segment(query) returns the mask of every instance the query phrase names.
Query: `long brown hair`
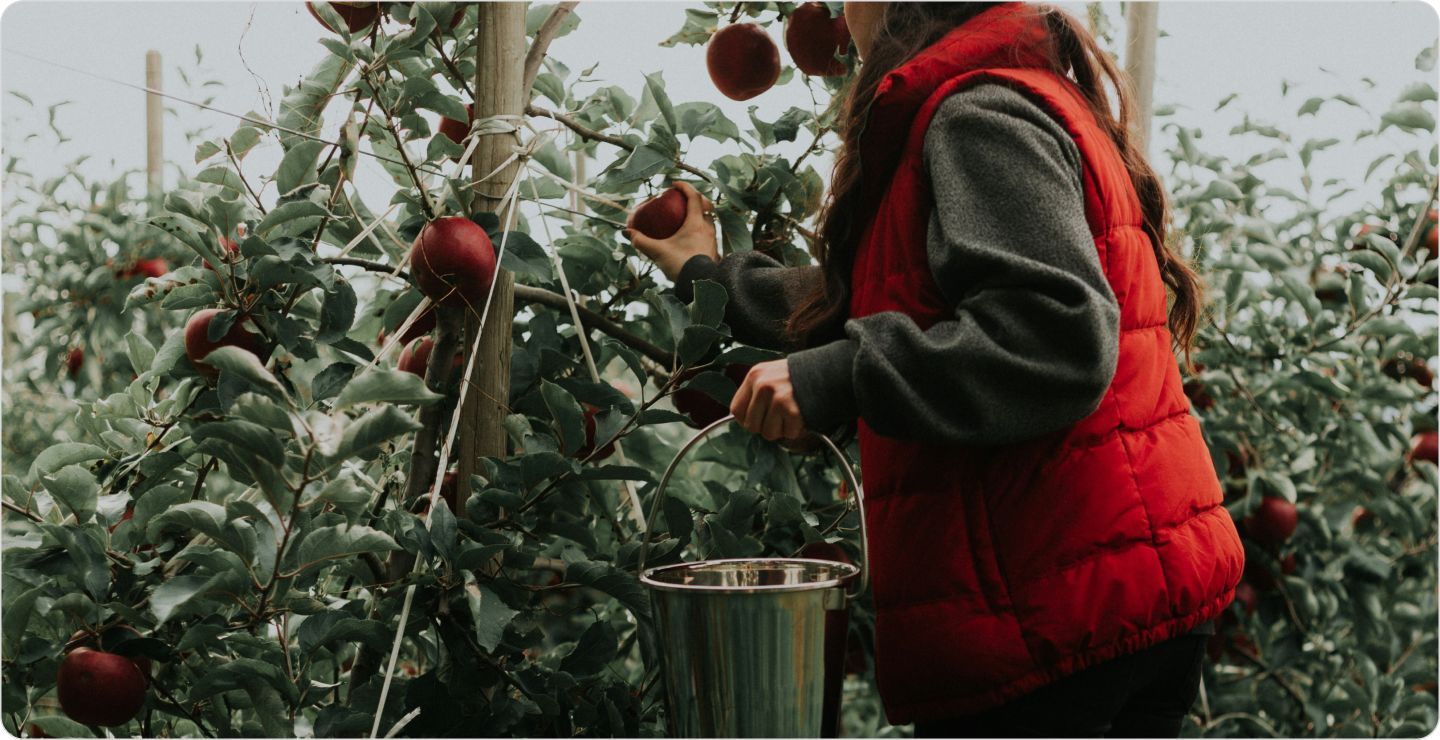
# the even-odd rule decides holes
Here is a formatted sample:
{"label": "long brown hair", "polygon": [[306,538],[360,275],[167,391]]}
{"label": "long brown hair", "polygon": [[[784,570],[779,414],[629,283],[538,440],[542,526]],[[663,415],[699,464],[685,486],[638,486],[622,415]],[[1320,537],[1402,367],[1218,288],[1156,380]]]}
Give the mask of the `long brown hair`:
{"label": "long brown hair", "polygon": [[[1000,3],[940,2],[888,2],[869,53],[843,100],[839,120],[841,145],[834,164],[829,197],[819,215],[820,229],[813,250],[825,276],[821,285],[802,299],[787,323],[787,332],[793,342],[802,346],[838,332],[848,313],[851,269],[861,233],[872,212],[861,204],[862,173],[859,142],[878,86],[886,75],[970,19]],[[1129,173],[1143,211],[1143,228],[1151,239],[1163,281],[1172,295],[1168,323],[1176,346],[1183,352],[1187,363],[1202,308],[1203,287],[1196,273],[1168,240],[1169,210],[1165,187],[1128,131],[1132,114],[1129,80],[1073,15],[1053,6],[1038,6],[1034,9],[1044,17],[1050,37],[1049,56],[1052,71],[1073,81],[1086,100],[1099,127],[1111,137]],[[1117,105],[1113,112],[1105,81],[1114,87]]]}

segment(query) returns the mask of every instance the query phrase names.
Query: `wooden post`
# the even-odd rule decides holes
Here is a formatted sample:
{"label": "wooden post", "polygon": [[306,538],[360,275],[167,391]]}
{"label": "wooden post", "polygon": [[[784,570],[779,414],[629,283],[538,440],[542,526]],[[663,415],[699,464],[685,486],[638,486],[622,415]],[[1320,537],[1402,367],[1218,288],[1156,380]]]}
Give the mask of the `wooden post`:
{"label": "wooden post", "polygon": [[[147,182],[148,195],[153,199],[159,198],[163,193],[163,127],[164,101],[158,94],[146,93],[146,126]],[[148,50],[145,57],[145,86],[151,90],[158,91],[163,90],[163,75],[161,57],[158,51]]]}
{"label": "wooden post", "polygon": [[[507,438],[502,424],[508,412],[512,324],[514,311],[513,275],[499,269],[475,364],[458,432],[460,480],[465,480],[480,467],[481,458],[505,455]],[[523,115],[528,90],[524,90],[524,62],[527,48],[525,30],[526,5],[522,2],[477,2],[478,21],[474,111],[477,118],[499,115]],[[500,206],[521,168],[518,160],[496,173],[496,168],[513,154],[515,137],[507,135],[489,135],[481,138],[470,161],[476,185],[471,207],[473,212],[496,212],[502,219],[502,228],[510,227]],[[466,321],[466,346],[473,344],[480,317],[471,313]]]}
{"label": "wooden post", "polygon": [[1158,2],[1131,2],[1126,4],[1127,38],[1126,51],[1124,64],[1134,89],[1133,114],[1131,122],[1131,133],[1137,140],[1142,150],[1148,149],[1153,111],[1153,91],[1155,79],[1155,59],[1158,30]]}

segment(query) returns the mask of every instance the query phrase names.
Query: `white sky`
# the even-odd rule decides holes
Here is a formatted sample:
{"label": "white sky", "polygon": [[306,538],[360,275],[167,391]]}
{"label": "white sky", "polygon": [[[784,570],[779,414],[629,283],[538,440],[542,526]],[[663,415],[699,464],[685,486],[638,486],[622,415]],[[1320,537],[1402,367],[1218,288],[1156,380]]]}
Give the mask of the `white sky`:
{"label": "white sky", "polygon": [[[183,67],[195,82],[214,79],[222,84],[192,95],[214,95],[216,107],[240,113],[278,104],[284,85],[292,85],[327,52],[316,41],[324,31],[298,2],[71,2],[28,0],[8,5],[0,19],[0,116],[5,154],[19,157],[22,168],[42,176],[57,174],[64,163],[81,154],[93,155],[83,171],[98,176],[145,166],[143,93],[33,61],[21,53],[141,84],[146,49],[157,49],[164,55],[167,91],[185,93],[176,67]],[[1298,139],[1334,135],[1347,142],[1392,101],[1402,86],[1420,77],[1412,65],[1417,51],[1437,40],[1437,12],[1424,2],[1166,2],[1161,9],[1156,102],[1182,104],[1178,119],[1211,132],[1201,145],[1239,158],[1272,147],[1265,139],[1225,137],[1241,111],[1296,133]],[[705,72],[702,47],[659,48],[656,44],[681,26],[684,2],[584,2],[579,6],[580,30],[555,42],[551,53],[577,71],[598,62],[597,74],[639,96],[645,73],[663,70],[673,99],[714,101],[745,129],[747,105],[758,104],[761,116],[770,120],[791,105],[808,106],[809,98],[798,81],[741,104],[716,93]],[[166,120],[167,161],[194,172],[193,149],[185,144],[184,130],[209,127],[214,134],[229,134],[236,120],[169,102],[176,115]],[[1328,177],[1359,178],[1368,162],[1385,149],[1385,140],[1318,154],[1315,165]],[[1334,105],[1319,115],[1296,120],[1295,111],[1307,96],[1349,92],[1374,108],[1373,113]],[[373,161],[360,176],[369,204],[380,207],[389,197],[385,178]],[[50,135],[25,142],[25,136],[45,126],[45,107],[64,101],[55,122],[71,140],[57,147]],[[246,159],[246,172],[272,171],[279,147],[273,144]],[[713,144],[688,157],[702,166],[725,150]],[[1225,110],[1214,114],[1215,103],[1233,91],[1240,97]],[[8,94],[21,92],[36,101],[34,110]],[[1117,3],[1107,3],[1113,23],[1122,24]],[[1374,91],[1355,81],[1363,76],[1380,83]],[[1282,79],[1294,86],[1287,99],[1280,97]],[[194,48],[204,50],[203,64],[196,69]]]}

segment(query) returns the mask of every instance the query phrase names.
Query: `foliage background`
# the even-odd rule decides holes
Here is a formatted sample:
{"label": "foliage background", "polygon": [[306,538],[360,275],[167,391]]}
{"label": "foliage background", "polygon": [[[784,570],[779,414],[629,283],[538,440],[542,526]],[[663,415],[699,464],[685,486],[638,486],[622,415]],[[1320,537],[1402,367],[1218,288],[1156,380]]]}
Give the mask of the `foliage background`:
{"label": "foliage background", "polygon": [[[190,132],[197,163],[161,202],[145,202],[138,176],[94,182],[77,168],[60,178],[28,176],[27,162],[7,158],[5,274],[25,287],[9,296],[4,421],[4,719],[7,730],[91,735],[57,714],[51,689],[62,642],[78,627],[125,621],[144,636],[118,648],[158,659],[152,693],[132,733],[338,735],[368,731],[381,679],[350,680],[359,647],[387,651],[404,589],[367,587],[375,561],[403,548],[426,563],[382,730],[414,712],[404,734],[657,734],[658,702],[634,625],[646,607],[632,576],[636,548],[617,480],[633,478],[643,496],[687,429],[668,409],[679,367],[755,360],[760,354],[736,348],[716,359],[723,294],[680,305],[614,231],[624,212],[599,204],[582,220],[556,208],[576,205],[554,178],[576,179],[576,152],[587,161],[585,190],[622,203],[645,196],[680,157],[718,179],[727,250],[770,248],[794,263],[805,261],[795,224],[814,214],[826,156],[819,150],[791,169],[809,141],[826,145],[824,103],[835,82],[791,80],[795,111],[735,119],[654,77],[638,88],[579,83],[588,74],[555,61],[536,84],[536,103],[623,138],[640,154],[585,142],[540,117],[519,138],[534,145],[522,196],[531,200],[507,239],[507,263],[525,285],[561,292],[552,249],[581,299],[679,358],[662,367],[592,332],[609,385],[588,382],[569,312],[531,305],[518,316],[509,430],[519,454],[477,478],[462,518],[438,507],[429,527],[400,504],[416,406],[447,403],[389,368],[397,347],[366,374],[381,326],[393,332],[416,302],[413,289],[333,259],[393,201],[397,211],[347,256],[397,266],[420,223],[419,196],[409,169],[388,161],[362,191],[344,153],[251,126]],[[1435,726],[1435,465],[1406,459],[1414,433],[1434,427],[1434,385],[1382,372],[1394,357],[1435,366],[1436,254],[1423,247],[1436,173],[1434,49],[1420,51],[1410,78],[1338,81],[1326,89],[1280,87],[1293,115],[1251,119],[1242,100],[1215,100],[1231,128],[1190,128],[1196,103],[1159,111],[1155,159],[1175,197],[1176,220],[1214,292],[1193,389],[1237,521],[1268,494],[1298,502],[1301,529],[1280,551],[1246,546],[1261,595],[1254,613],[1233,606],[1189,733],[1220,735],[1417,735]],[[413,156],[450,173],[456,148],[433,135],[436,113],[458,116],[464,88],[424,35],[392,22],[376,40],[324,38],[303,86],[276,102],[278,123],[328,133],[348,119],[353,145],[396,160],[392,123]],[[793,455],[735,432],[708,446],[665,507],[662,550],[732,555],[793,552],[801,543],[843,532],[833,476],[817,458]],[[267,368],[236,360],[209,391],[179,353],[178,328],[196,307],[245,305],[278,348]],[[904,733],[884,724],[861,657],[847,688],[847,732],[860,735]],[[629,464],[581,458],[580,402],[598,405],[601,438],[622,431]],[[150,282],[115,277],[137,257],[164,257],[174,271]],[[714,14],[670,8],[681,42],[700,41]],[[1362,116],[1360,128],[1315,138],[1287,133],[1318,119]],[[243,259],[215,270],[217,240],[244,221]],[[463,72],[473,13],[439,44]],[[1349,87],[1388,90],[1389,109],[1363,111]],[[450,213],[467,183],[429,181]],[[732,387],[716,372],[688,381],[722,396]],[[1346,154],[1377,147],[1385,156],[1357,172]],[[690,159],[702,138],[731,152],[712,161]],[[746,12],[769,24],[790,6],[753,4]],[[188,96],[208,95],[199,53]],[[43,115],[29,116],[38,137],[60,137]],[[87,358],[74,376],[63,365],[76,346]],[[862,651],[869,624],[862,607],[854,631]],[[362,63],[384,70],[366,80],[349,67]],[[1354,238],[1361,222],[1381,226],[1378,236]],[[498,234],[499,217],[476,216]],[[1272,575],[1293,554],[1293,572]],[[532,12],[532,33],[549,8]]]}

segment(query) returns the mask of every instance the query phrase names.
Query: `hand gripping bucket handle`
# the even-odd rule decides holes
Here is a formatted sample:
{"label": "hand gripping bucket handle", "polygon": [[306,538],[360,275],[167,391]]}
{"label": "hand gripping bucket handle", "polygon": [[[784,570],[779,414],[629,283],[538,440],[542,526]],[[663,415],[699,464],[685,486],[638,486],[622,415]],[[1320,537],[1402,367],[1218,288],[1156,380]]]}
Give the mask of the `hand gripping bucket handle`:
{"label": "hand gripping bucket handle", "polygon": [[[860,515],[860,547],[859,578],[854,579],[852,588],[846,591],[847,598],[854,598],[864,593],[868,585],[869,574],[868,561],[868,538],[865,519],[863,490],[854,470],[846,456],[827,436],[817,434],[817,436],[839,464],[844,480],[853,494],[853,500]],[[666,488],[681,461],[688,453],[715,430],[734,420],[734,415],[728,415],[704,427],[680,448],[660,479],[646,522],[647,534],[663,502]],[[639,560],[638,573],[643,577],[646,571],[646,563],[650,541],[648,535],[643,537]]]}

